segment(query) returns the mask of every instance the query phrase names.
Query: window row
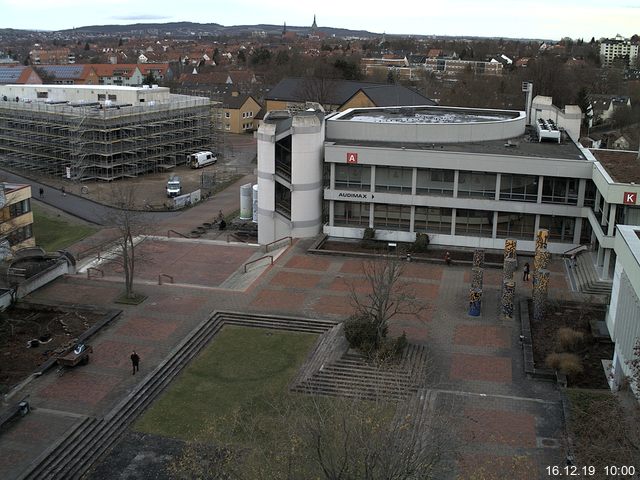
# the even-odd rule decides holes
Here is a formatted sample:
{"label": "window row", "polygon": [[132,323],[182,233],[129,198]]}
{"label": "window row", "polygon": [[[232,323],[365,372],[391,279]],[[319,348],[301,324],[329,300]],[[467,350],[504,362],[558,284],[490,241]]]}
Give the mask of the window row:
{"label": "window row", "polygon": [[6,238],[11,246],[16,245],[32,237],[33,235],[32,228],[31,224],[14,230],[6,234]]}
{"label": "window row", "polygon": [[4,222],[22,215],[31,211],[30,203],[30,199],[26,199],[15,203],[5,207],[0,210],[0,221]]}
{"label": "window row", "polygon": [[[492,237],[493,225],[495,221],[497,238],[510,238],[532,240],[535,236],[535,227],[536,215],[507,212],[497,212],[497,218],[493,211],[462,209],[457,209],[455,217],[455,235],[466,236]],[[415,207],[414,224],[414,232],[451,234],[453,209],[436,207]],[[410,231],[411,219],[411,207],[403,205],[373,204],[373,228],[388,230]],[[369,227],[371,204],[334,201],[334,226]],[[545,228],[549,230],[550,239],[562,243],[573,243],[575,221],[573,217],[550,216],[540,215],[539,228]]]}
{"label": "window row", "polygon": [[[497,174],[477,171],[459,171],[457,194],[457,198],[477,198],[496,199]],[[455,185],[455,170],[417,168],[416,173],[416,195],[433,195],[453,197]],[[530,175],[501,174],[500,179],[499,200],[537,202],[539,177]],[[377,166],[375,170],[375,192],[412,194],[413,168],[403,167]],[[577,205],[579,180],[574,178],[544,177],[542,188],[542,203]],[[343,189],[371,191],[372,168],[368,165],[335,164],[335,189]],[[585,203],[593,200],[589,188],[585,195]]]}

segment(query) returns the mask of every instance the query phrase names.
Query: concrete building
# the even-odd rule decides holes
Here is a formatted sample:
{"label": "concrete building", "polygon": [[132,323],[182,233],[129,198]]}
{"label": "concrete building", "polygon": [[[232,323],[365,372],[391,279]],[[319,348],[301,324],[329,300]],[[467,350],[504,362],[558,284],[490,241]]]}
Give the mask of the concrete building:
{"label": "concrete building", "polygon": [[[613,279],[612,293],[606,319],[607,328],[611,337],[615,344],[614,355],[611,366],[610,385],[615,390],[620,386],[624,377],[632,376],[632,371],[628,362],[635,357],[634,346],[640,338],[640,226],[618,225],[614,247],[617,259]],[[640,393],[638,389],[640,385],[632,385],[636,390],[636,394]]]}
{"label": "concrete building", "polygon": [[163,172],[185,161],[187,154],[212,149],[212,125],[211,102],[208,98],[171,94],[168,88],[142,88],[118,86],[78,85],[71,86],[49,85],[0,85],[0,164],[54,176],[80,180],[92,179],[109,181],[124,177],[130,177],[149,172]]}
{"label": "concrete building", "polygon": [[256,117],[262,108],[252,95],[241,95],[236,91],[232,91],[224,96],[222,104],[224,117],[223,122],[221,122],[225,131],[238,134],[248,132],[255,130],[256,124]]}
{"label": "concrete building", "polygon": [[286,236],[303,237],[313,237],[322,230],[323,146],[325,135],[324,113],[319,109],[315,111],[306,111],[292,116],[288,111],[272,111],[266,115],[257,133],[258,163],[258,241],[265,244]]}
{"label": "concrete building", "polygon": [[427,71],[449,75],[458,75],[469,71],[475,74],[482,75],[502,75],[503,71],[503,64],[497,61],[489,61],[491,62],[463,60],[450,58],[426,58],[424,66]]}
{"label": "concrete building", "polygon": [[603,66],[608,67],[612,65],[616,59],[621,60],[627,66],[633,66],[638,58],[639,49],[640,45],[637,43],[632,43],[630,40],[618,35],[613,39],[605,39],[600,42],[600,55]]}
{"label": "concrete building", "polygon": [[[319,112],[304,112],[304,117],[268,114],[269,121],[258,130],[259,206],[269,225],[268,229],[259,224],[259,243],[267,243],[283,236],[313,236],[321,230],[330,237],[360,239],[366,227],[375,229],[377,239],[394,242],[413,242],[417,233],[428,233],[432,244],[471,248],[502,249],[506,238],[517,238],[519,250],[533,252],[535,232],[542,227],[550,231],[549,250],[557,255],[582,245],[592,248],[598,273],[604,279],[610,279],[615,265],[615,224],[640,224],[640,211],[637,200],[640,189],[640,177],[635,152],[630,158],[614,157],[610,151],[584,149],[552,120],[537,119],[534,126],[527,126],[525,112],[465,108],[417,106],[412,108],[358,108],[330,115],[324,120],[326,131],[323,141],[318,140],[322,125],[307,126],[308,118],[320,119]],[[293,212],[315,212],[301,218]],[[316,216],[322,202],[322,221]],[[302,231],[299,221],[309,228]],[[304,176],[295,178],[296,170]]]}
{"label": "concrete building", "polygon": [[533,99],[531,113],[531,123],[535,125],[538,119],[546,120],[551,119],[560,127],[564,128],[565,130],[574,141],[578,141],[580,137],[580,130],[583,113],[578,105],[567,105],[563,110],[553,105],[552,97],[544,96],[537,96]]}
{"label": "concrete building", "polygon": [[35,246],[35,240],[32,227],[33,223],[33,215],[31,209],[31,186],[25,185],[2,183],[0,186],[0,258],[4,259],[12,253],[22,248],[31,247]]}

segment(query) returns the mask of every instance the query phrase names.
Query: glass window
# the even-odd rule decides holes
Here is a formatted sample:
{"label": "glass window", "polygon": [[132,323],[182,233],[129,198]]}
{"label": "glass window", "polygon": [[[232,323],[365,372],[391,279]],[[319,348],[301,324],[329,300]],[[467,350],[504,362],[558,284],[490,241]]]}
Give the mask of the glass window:
{"label": "glass window", "polygon": [[374,228],[379,228],[389,230],[398,230],[409,231],[410,227],[411,207],[404,205],[374,204]]}
{"label": "glass window", "polygon": [[455,235],[481,236],[486,237],[492,237],[493,211],[458,209],[457,208],[456,212],[456,216]]}
{"label": "glass window", "polygon": [[523,214],[508,212],[498,212],[497,235],[498,238],[512,238],[528,240],[534,239],[535,233],[535,215],[531,214]]}
{"label": "glass window", "polygon": [[573,243],[573,239],[575,224],[575,220],[573,217],[553,216],[540,215],[539,229],[549,229],[549,241],[556,241],[562,243]]}
{"label": "glass window", "polygon": [[424,207],[416,207],[415,209],[414,232],[425,232],[429,233],[436,232],[446,234],[450,234],[451,230],[451,226],[452,208]]}
{"label": "glass window", "polygon": [[501,174],[501,185],[500,200],[507,200],[531,202],[537,202],[538,181],[538,177],[536,176],[505,174]]}
{"label": "glass window", "polygon": [[375,176],[376,182],[376,186],[375,190],[378,192],[396,192],[408,194],[411,194],[412,186],[412,179],[413,169],[404,167],[376,167]]}
{"label": "glass window", "polygon": [[594,182],[589,178],[586,182],[585,195],[584,202],[584,206],[590,207],[594,207],[595,203],[596,191],[597,190]]}
{"label": "glass window", "polygon": [[334,225],[339,226],[368,227],[369,223],[369,219],[370,203],[364,203],[348,202],[334,201]]}
{"label": "glass window", "polygon": [[492,173],[469,171],[459,171],[458,192],[458,197],[486,198],[495,199],[496,174]]}
{"label": "glass window", "polygon": [[335,166],[335,189],[342,189],[365,190],[370,191],[371,166],[361,165],[337,164]]}
{"label": "glass window", "polygon": [[417,169],[416,193],[419,195],[436,195],[453,197],[455,170],[429,169],[422,169]]}
{"label": "glass window", "polygon": [[578,180],[571,178],[545,177],[543,181],[542,203],[549,203],[564,204],[573,205],[577,205],[578,189]]}

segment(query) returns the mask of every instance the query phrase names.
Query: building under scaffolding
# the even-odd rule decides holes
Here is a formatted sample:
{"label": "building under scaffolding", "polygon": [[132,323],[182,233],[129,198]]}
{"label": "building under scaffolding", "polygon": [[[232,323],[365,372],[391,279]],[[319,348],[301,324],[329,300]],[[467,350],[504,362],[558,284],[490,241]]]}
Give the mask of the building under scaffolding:
{"label": "building under scaffolding", "polygon": [[198,151],[215,149],[212,125],[212,103],[209,98],[170,94],[168,88],[152,86],[148,88],[82,85],[0,85],[0,164],[50,175],[78,180],[97,180],[110,181],[125,177],[133,177],[146,173],[165,171],[185,162],[186,155]]}

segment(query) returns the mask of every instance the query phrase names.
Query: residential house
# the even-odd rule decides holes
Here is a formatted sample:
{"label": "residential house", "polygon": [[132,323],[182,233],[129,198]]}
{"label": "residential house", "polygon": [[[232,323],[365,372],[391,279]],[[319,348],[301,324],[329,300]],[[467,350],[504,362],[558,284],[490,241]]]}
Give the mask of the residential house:
{"label": "residential house", "polygon": [[16,65],[8,66],[0,65],[0,84],[42,84],[43,82],[41,78],[32,67]]}
{"label": "residential house", "polygon": [[587,115],[590,119],[589,122],[589,126],[597,125],[601,123],[606,123],[611,119],[615,110],[619,108],[631,108],[631,99],[627,96],[610,95],[598,94],[594,94],[589,96],[590,104],[587,110]]}
{"label": "residential house", "polygon": [[236,91],[225,94],[223,101],[223,114],[224,118],[222,124],[225,131],[232,133],[243,133],[255,130],[257,127],[255,119],[262,107],[252,95],[243,95]]}
{"label": "residential house", "polygon": [[348,108],[357,107],[384,107],[394,105],[400,106],[435,105],[434,101],[409,88],[399,85],[395,85],[353,81],[328,79],[284,78],[265,95],[265,111],[280,110],[298,111],[306,109],[306,102],[316,102],[321,104],[326,111],[342,111]]}
{"label": "residential house", "polygon": [[87,65],[78,64],[74,65],[38,65],[33,67],[40,76],[44,83],[51,84],[78,85],[99,85],[99,79],[92,65]]}
{"label": "residential house", "polygon": [[71,64],[75,63],[75,55],[69,48],[63,47],[65,48],[45,49],[40,49],[32,50],[29,54],[31,59],[31,63],[36,65],[47,64],[56,64],[58,65]]}

